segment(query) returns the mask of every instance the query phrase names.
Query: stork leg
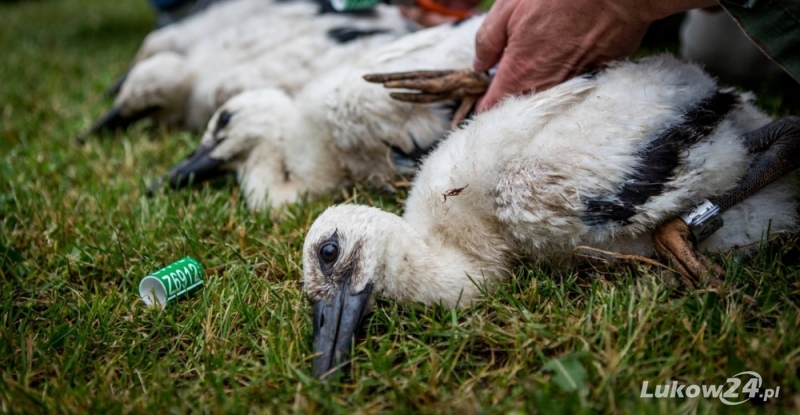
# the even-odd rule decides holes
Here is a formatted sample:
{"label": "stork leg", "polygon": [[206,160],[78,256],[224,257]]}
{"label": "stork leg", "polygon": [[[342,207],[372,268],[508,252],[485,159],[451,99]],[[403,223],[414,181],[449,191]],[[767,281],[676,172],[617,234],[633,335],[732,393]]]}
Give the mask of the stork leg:
{"label": "stork leg", "polygon": [[757,154],[756,158],[741,181],[735,188],[723,195],[710,200],[724,211],[750,196],[773,181],[800,167],[800,117],[788,116],[777,120],[759,129],[744,136],[745,143],[751,153]]}
{"label": "stork leg", "polygon": [[[720,213],[742,201],[773,181],[800,167],[800,117],[791,117],[779,119],[753,132],[746,134],[743,138],[750,153],[757,155],[744,177],[736,187],[722,195],[708,200],[720,209]],[[654,246],[659,255],[672,261],[683,281],[690,286],[694,286],[707,277],[707,284],[713,288],[722,288],[722,279],[725,274],[721,267],[713,263],[696,249],[697,240],[689,226],[680,217],[663,224],[654,234]]]}
{"label": "stork leg", "polygon": [[462,101],[453,118],[451,127],[456,127],[465,119],[477,99],[485,93],[489,86],[490,78],[486,73],[469,70],[444,70],[442,71],[419,71],[364,75],[364,79],[373,83],[382,83],[386,88],[415,90],[418,92],[393,92],[389,95],[396,100],[414,103],[429,103],[449,100]]}

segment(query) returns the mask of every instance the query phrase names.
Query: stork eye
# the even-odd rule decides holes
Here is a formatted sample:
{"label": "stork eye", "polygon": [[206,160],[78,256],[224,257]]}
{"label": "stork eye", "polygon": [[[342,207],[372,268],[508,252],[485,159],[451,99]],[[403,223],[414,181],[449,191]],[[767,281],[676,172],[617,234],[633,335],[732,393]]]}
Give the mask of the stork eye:
{"label": "stork eye", "polygon": [[333,242],[329,242],[320,247],[319,255],[323,262],[330,264],[335,263],[338,258],[339,254],[339,247],[337,243]]}
{"label": "stork eye", "polygon": [[229,123],[233,115],[234,114],[228,111],[222,111],[217,120],[214,133],[215,134],[217,133],[226,127]]}
{"label": "stork eye", "polygon": [[218,128],[223,128],[227,126],[231,119],[233,114],[227,111],[223,111],[220,115],[217,125]]}

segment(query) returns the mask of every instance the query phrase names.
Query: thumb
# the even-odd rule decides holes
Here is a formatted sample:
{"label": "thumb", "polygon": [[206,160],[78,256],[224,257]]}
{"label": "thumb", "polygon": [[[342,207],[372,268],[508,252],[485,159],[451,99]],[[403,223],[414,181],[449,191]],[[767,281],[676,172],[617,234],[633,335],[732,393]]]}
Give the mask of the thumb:
{"label": "thumb", "polygon": [[513,95],[522,92],[520,86],[519,71],[516,71],[511,68],[515,62],[509,54],[502,59],[486,93],[476,104],[476,112],[480,113],[492,108],[507,95]]}

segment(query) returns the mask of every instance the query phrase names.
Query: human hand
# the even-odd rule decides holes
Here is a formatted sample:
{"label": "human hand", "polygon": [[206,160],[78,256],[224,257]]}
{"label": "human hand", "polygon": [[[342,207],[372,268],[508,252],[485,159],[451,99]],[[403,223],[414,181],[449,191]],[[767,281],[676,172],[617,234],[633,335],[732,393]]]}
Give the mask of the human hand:
{"label": "human hand", "polygon": [[677,12],[717,4],[713,0],[497,0],[476,36],[476,58],[474,64],[475,70],[486,71],[498,64],[498,69],[488,90],[475,109],[480,112],[492,107],[506,95],[515,95],[548,88],[578,74],[608,61],[629,56],[636,50],[651,22]]}

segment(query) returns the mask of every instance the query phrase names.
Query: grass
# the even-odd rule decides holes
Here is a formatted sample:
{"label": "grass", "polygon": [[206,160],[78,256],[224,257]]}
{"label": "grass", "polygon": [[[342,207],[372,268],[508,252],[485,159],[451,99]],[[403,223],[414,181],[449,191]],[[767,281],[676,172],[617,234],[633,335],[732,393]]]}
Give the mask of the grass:
{"label": "grass", "polygon": [[[109,104],[101,92],[124,68],[153,22],[144,0],[47,0],[0,4],[0,141],[0,321],[0,408],[3,412],[64,413],[302,412],[363,413],[383,412],[460,413],[494,412],[585,413],[601,412],[644,413],[794,412],[800,408],[800,286],[792,241],[762,248],[754,258],[738,263],[722,257],[737,292],[725,300],[705,291],[686,292],[656,276],[655,270],[636,264],[608,271],[528,267],[472,308],[458,310],[381,302],[369,319],[348,377],[324,385],[310,377],[310,308],[301,291],[301,247],[305,231],[326,205],[344,200],[371,204],[398,212],[399,202],[368,189],[350,188],[321,200],[291,206],[280,222],[247,211],[230,182],[147,199],[144,185],[190,149],[196,138],[188,134],[136,127],[123,134],[92,140],[80,147],[73,137]],[[645,379],[652,385],[672,382],[722,384],[729,377],[747,369],[762,374],[765,388],[780,386],[780,396],[766,403],[727,407],[715,399],[643,399],[638,396]],[[139,280],[148,273],[188,254],[198,259],[210,271],[204,291],[161,310],[147,309],[136,294]],[[780,93],[766,91],[762,104],[775,114],[797,111],[784,105]],[[741,292],[755,297],[758,307],[743,306]]]}

